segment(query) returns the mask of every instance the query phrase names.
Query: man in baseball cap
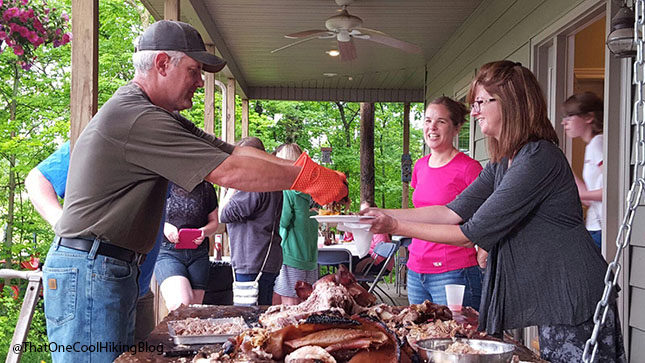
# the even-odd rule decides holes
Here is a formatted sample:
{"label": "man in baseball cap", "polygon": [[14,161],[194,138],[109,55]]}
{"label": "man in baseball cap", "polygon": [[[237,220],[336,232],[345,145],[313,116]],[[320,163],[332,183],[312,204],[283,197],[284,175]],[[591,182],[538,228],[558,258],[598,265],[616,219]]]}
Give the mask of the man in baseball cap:
{"label": "man in baseball cap", "polygon": [[172,51],[179,51],[184,53],[198,62],[202,63],[204,71],[215,73],[220,71],[226,64],[226,61],[214,55],[207,52],[201,36],[195,28],[186,23],[177,21],[161,20],[151,25],[138,40],[137,51],[153,50]]}
{"label": "man in baseball cap", "polygon": [[132,81],[118,89],[92,119],[79,137],[71,154],[63,212],[55,227],[56,237],[49,251],[43,270],[45,309],[49,341],[61,346],[88,347],[52,352],[53,362],[110,361],[132,348],[137,284],[138,267],[154,244],[156,232],[161,221],[168,180],[189,191],[204,180],[223,186],[250,192],[262,192],[292,189],[311,195],[316,202],[323,205],[346,197],[348,192],[344,174],[317,165],[305,154],[295,163],[276,157],[254,148],[234,146],[202,131],[177,112],[191,107],[194,92],[203,86],[202,71],[215,72],[223,68],[225,61],[206,52],[200,34],[189,24],[173,21],[160,21],[150,26],[141,37],[133,57],[135,75]]}

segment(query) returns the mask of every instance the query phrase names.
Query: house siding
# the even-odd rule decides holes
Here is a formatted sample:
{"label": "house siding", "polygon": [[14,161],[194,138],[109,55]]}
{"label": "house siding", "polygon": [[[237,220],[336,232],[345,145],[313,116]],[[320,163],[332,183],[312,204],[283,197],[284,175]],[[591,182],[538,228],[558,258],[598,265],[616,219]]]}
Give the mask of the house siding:
{"label": "house siding", "polygon": [[[545,0],[541,1],[525,0],[508,1],[504,0],[483,1],[473,14],[455,33],[440,52],[427,63],[426,101],[444,95],[455,96],[455,91],[466,87],[474,75],[477,68],[487,62],[502,59],[510,59],[529,66],[530,62],[530,41],[533,36],[541,31],[558,18],[572,9],[583,1]],[[486,144],[478,127],[473,127],[473,149],[470,154],[484,165],[488,159]]]}

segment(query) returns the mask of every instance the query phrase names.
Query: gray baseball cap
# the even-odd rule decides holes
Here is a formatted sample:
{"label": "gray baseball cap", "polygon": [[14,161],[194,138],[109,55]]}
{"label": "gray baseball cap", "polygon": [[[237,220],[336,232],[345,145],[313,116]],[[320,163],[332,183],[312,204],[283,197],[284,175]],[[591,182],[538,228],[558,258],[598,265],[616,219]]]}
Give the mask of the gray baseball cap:
{"label": "gray baseball cap", "polygon": [[219,71],[226,65],[226,61],[206,51],[204,43],[202,38],[198,31],[191,25],[183,22],[166,20],[162,20],[154,23],[146,29],[139,39],[136,51],[149,50],[155,50],[180,51],[197,61],[202,63],[204,71],[215,73]]}

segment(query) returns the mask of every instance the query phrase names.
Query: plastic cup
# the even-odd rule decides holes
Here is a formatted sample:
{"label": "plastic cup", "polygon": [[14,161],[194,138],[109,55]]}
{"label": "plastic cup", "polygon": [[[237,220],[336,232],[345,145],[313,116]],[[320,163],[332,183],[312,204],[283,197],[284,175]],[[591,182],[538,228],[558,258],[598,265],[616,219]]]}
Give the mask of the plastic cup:
{"label": "plastic cup", "polygon": [[450,310],[455,311],[461,311],[462,307],[464,291],[465,289],[465,285],[453,284],[447,284],[445,286],[447,306],[448,306]]}

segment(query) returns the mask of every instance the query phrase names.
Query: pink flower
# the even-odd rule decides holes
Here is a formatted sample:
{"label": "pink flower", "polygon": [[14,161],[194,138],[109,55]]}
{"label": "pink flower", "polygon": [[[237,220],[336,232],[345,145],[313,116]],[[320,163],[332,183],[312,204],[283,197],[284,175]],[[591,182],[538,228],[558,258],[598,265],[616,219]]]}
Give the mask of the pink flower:
{"label": "pink flower", "polygon": [[11,33],[18,32],[19,32],[20,27],[21,29],[20,25],[19,25],[15,23],[10,23],[9,25],[10,31]]}
{"label": "pink flower", "polygon": [[55,30],[55,32],[56,36],[60,36],[60,35],[62,31],[62,30],[58,28],[58,29]]}
{"label": "pink flower", "polygon": [[61,16],[65,21],[69,21],[69,15],[67,13],[63,12],[61,15]]}
{"label": "pink flower", "polygon": [[28,12],[26,11],[21,10],[19,14],[19,18],[22,22],[26,22],[28,19]]}
{"label": "pink flower", "polygon": [[0,0],[0,7],[4,6],[3,5],[3,0]]}
{"label": "pink flower", "polygon": [[23,35],[26,39],[29,33],[29,32],[28,28],[24,27],[25,26],[20,26],[18,30],[18,31],[22,37]]}
{"label": "pink flower", "polygon": [[21,0],[21,4],[24,6],[28,4],[28,0]]}
{"label": "pink flower", "polygon": [[13,7],[8,9],[3,13],[3,19],[6,21],[8,21],[13,18],[19,15],[19,10],[17,7]]}
{"label": "pink flower", "polygon": [[27,12],[28,16],[28,18],[33,18],[35,17],[34,12],[34,10],[33,9],[29,9]]}
{"label": "pink flower", "polygon": [[[4,31],[0,31],[0,40],[5,40],[8,36],[6,32]],[[3,1],[1,0],[0,0],[0,2]],[[1,7],[1,4],[0,5]]]}
{"label": "pink flower", "polygon": [[71,33],[65,33],[62,37],[62,45],[69,43],[71,39]]}
{"label": "pink flower", "polygon": [[13,46],[13,50],[15,55],[20,56],[24,54],[24,49],[18,44],[17,44]]}
{"label": "pink flower", "polygon": [[35,29],[42,34],[45,34],[46,32],[45,28],[44,27],[38,18],[34,18],[33,22],[34,26]]}
{"label": "pink flower", "polygon": [[23,70],[29,71],[32,66],[32,64],[27,62],[20,62],[20,64]]}
{"label": "pink flower", "polygon": [[35,45],[39,37],[36,32],[32,31],[29,31],[27,38],[31,43]]}

